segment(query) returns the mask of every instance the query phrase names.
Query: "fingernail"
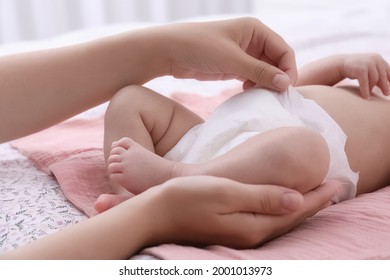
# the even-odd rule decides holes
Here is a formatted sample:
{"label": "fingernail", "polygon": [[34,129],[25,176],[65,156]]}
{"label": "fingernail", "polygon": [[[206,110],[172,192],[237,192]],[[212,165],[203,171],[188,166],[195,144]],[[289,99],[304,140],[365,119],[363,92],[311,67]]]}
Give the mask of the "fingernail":
{"label": "fingernail", "polygon": [[339,193],[343,190],[342,184],[339,181],[335,180],[328,180],[326,181],[329,185],[330,186],[334,188],[334,195],[338,194]]}
{"label": "fingernail", "polygon": [[290,84],[290,78],[285,74],[276,74],[273,79],[272,82],[273,86],[281,90],[283,90],[287,89]]}
{"label": "fingernail", "polygon": [[281,200],[283,208],[284,208],[289,211],[293,211],[298,210],[301,206],[303,202],[303,196],[297,193],[292,192],[288,192],[282,195],[282,200]]}

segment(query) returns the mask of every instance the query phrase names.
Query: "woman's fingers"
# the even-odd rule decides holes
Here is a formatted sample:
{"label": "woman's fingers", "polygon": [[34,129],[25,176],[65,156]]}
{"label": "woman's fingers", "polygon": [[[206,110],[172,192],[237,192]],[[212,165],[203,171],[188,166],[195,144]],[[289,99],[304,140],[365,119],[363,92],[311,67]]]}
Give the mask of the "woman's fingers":
{"label": "woman's fingers", "polygon": [[[230,220],[226,223],[227,231],[231,233],[233,238],[229,241],[231,246],[238,247],[252,247],[260,244],[286,233],[300,224],[309,217],[312,216],[325,207],[329,205],[330,199],[340,191],[340,184],[332,181],[333,182],[326,182],[313,191],[311,191],[304,195],[304,200],[301,207],[297,210],[289,214],[283,215],[265,215],[258,212],[235,212],[225,218]],[[262,194],[264,194],[264,190],[257,189]],[[249,200],[248,204],[254,202]],[[262,211],[265,209],[257,209]]]}
{"label": "woman's fingers", "polygon": [[269,214],[274,215],[290,213],[290,212],[298,210],[303,204],[303,196],[299,193],[284,187],[273,185],[253,185],[243,184],[233,181],[228,180],[224,195],[227,201],[227,205],[231,207],[230,211],[246,212],[250,212],[262,214]]}

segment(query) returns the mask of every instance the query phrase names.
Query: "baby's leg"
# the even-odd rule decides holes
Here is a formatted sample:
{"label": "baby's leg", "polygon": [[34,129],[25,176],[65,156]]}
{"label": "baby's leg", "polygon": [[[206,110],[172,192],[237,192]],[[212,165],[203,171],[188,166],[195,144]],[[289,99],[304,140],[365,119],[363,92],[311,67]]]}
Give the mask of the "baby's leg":
{"label": "baby's leg", "polygon": [[[109,158],[114,142],[124,137],[129,137],[148,150],[161,156],[168,152],[191,127],[204,121],[201,118],[181,105],[144,87],[138,86],[128,86],[117,93],[111,101],[106,113],[105,120],[104,151],[105,157],[109,170],[113,170],[115,155],[109,161]],[[131,195],[127,190],[134,192],[131,187],[136,187],[136,183],[118,184],[117,180],[112,180],[111,177],[116,175],[110,174],[110,181],[116,195],[104,195],[98,198],[95,207],[98,212],[102,212],[121,201],[128,199]],[[149,172],[150,168],[146,166],[146,169],[138,170],[136,174],[137,179],[141,181],[146,177],[150,176]],[[133,169],[134,165],[128,167]]]}
{"label": "baby's leg", "polygon": [[323,137],[318,133],[310,129],[303,127],[284,127],[271,130],[257,135],[249,139],[231,150],[227,153],[205,164],[199,164],[195,165],[190,169],[183,169],[183,175],[195,173],[203,173],[207,172],[208,175],[220,176],[225,177],[245,183],[254,184],[274,184],[292,188],[304,193],[315,188],[322,183],[329,169],[330,158],[328,146]]}
{"label": "baby's leg", "polygon": [[[148,151],[130,139],[126,138],[120,140],[113,149],[109,168],[112,178],[119,184],[126,187],[129,182],[137,182],[138,192],[155,185],[160,184],[173,177],[196,175],[208,175],[224,177],[245,183],[258,184],[271,184],[280,185],[292,188],[304,193],[320,185],[324,179],[329,167],[329,152],[327,144],[320,134],[304,127],[285,127],[272,130],[255,136],[223,155],[206,163],[194,164],[185,164],[169,161]],[[149,170],[149,176],[141,181],[137,181],[137,173],[143,170]]]}
{"label": "baby's leg", "polygon": [[112,147],[112,143],[124,137],[130,138],[147,149],[161,156],[165,155],[191,127],[203,122],[203,119],[180,104],[147,88],[140,86],[129,86],[120,90],[113,98],[110,103],[105,116],[104,150],[106,161],[110,154]]}

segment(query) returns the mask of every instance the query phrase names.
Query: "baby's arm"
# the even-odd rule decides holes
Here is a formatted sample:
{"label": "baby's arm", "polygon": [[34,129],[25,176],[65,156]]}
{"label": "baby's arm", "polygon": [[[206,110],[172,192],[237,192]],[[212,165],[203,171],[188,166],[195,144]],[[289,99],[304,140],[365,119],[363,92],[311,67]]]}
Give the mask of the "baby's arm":
{"label": "baby's arm", "polygon": [[345,78],[342,74],[341,71],[344,55],[335,55],[331,56],[317,60],[305,65],[299,69],[297,82],[295,86],[312,85],[327,85],[332,86]]}
{"label": "baby's arm", "polygon": [[378,54],[342,54],[332,56],[315,61],[301,68],[299,72],[298,80],[296,84],[297,86],[308,85],[327,85],[332,86],[346,78],[355,79],[359,81],[362,96],[368,98],[373,87],[378,86],[386,96],[390,94],[389,86],[390,76],[390,68],[388,63]]}

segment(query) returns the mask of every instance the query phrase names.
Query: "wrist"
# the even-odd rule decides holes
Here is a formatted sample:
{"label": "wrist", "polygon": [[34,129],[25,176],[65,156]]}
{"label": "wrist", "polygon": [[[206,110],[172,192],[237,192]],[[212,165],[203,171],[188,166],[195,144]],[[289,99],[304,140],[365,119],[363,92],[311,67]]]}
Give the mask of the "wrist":
{"label": "wrist", "polygon": [[170,220],[173,217],[167,211],[167,202],[169,205],[169,200],[166,196],[163,188],[159,186],[156,186],[129,200],[128,211],[134,213],[131,217],[137,220],[133,224],[133,231],[138,241],[139,249],[160,244],[167,242],[169,238],[173,238],[169,235],[171,225]]}
{"label": "wrist", "polygon": [[345,64],[348,57],[348,55],[344,54],[339,54],[334,56],[337,72],[340,78],[340,81],[347,77],[346,73],[345,72]]}
{"label": "wrist", "polygon": [[[105,259],[127,259],[131,256],[141,251],[145,248],[152,245],[157,244],[155,233],[158,227],[155,223],[155,218],[151,209],[154,209],[154,199],[146,192],[129,199],[105,212],[94,217],[95,224],[99,224],[99,230],[94,229],[96,233],[94,237],[99,236],[100,243],[94,246],[103,254]],[[101,230],[103,228],[108,230]]]}
{"label": "wrist", "polygon": [[145,208],[143,212],[143,219],[145,223],[145,231],[147,235],[144,240],[144,247],[159,245],[165,243],[185,242],[193,232],[188,232],[187,226],[192,226],[190,215],[186,215],[186,210],[188,213],[188,203],[185,202],[189,199],[188,192],[182,189],[182,185],[176,184],[172,181],[169,181],[163,184],[152,188],[141,194],[143,196]]}
{"label": "wrist", "polygon": [[156,28],[147,28],[131,31],[103,38],[93,43],[85,50],[88,52],[94,52],[99,54],[98,60],[101,61],[100,67],[104,67],[106,74],[112,76],[113,79],[117,79],[122,86],[132,85],[136,84],[141,85],[155,78],[165,75],[167,66],[166,59],[158,41],[159,37]]}
{"label": "wrist", "polygon": [[170,67],[169,48],[172,43],[163,31],[163,27],[152,27],[138,30],[133,38],[134,44],[138,45],[139,51],[143,56],[139,55],[140,60],[138,66],[146,72],[148,76],[148,80],[167,75],[171,74]]}
{"label": "wrist", "polygon": [[178,24],[168,24],[166,25],[160,26],[148,29],[150,31],[145,35],[147,43],[152,47],[154,59],[157,63],[156,62],[155,68],[158,72],[158,76],[163,76],[167,75],[174,76],[173,69],[175,62],[182,52],[191,48],[192,46],[187,47],[185,44],[186,38],[185,34],[181,34],[182,23],[178,29]]}

